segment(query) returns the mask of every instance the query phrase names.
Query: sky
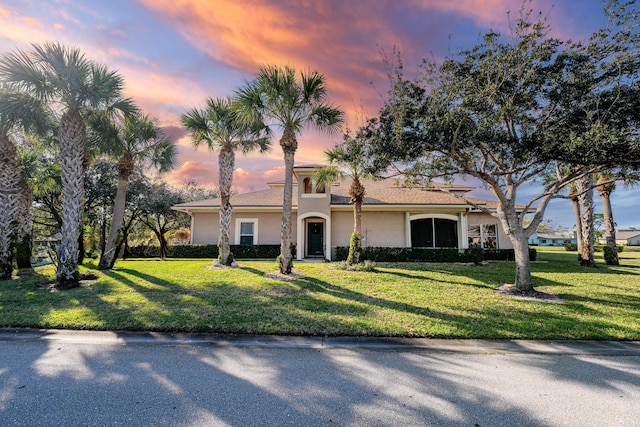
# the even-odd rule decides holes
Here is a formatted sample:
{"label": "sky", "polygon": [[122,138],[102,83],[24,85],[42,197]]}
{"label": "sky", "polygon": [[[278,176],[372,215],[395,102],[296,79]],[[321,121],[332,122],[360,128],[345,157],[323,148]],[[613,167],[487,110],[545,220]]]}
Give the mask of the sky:
{"label": "sky", "polygon": [[[191,108],[204,108],[206,98],[230,96],[265,64],[290,65],[297,69],[316,70],[326,76],[330,102],[345,111],[348,126],[353,129],[362,123],[363,116],[375,116],[383,102],[388,85],[381,52],[389,52],[396,46],[400,51],[409,74],[423,58],[439,60],[448,54],[473,46],[489,28],[507,34],[510,17],[518,16],[522,0],[110,0],[0,0],[0,52],[29,48],[31,43],[54,41],[81,49],[88,58],[119,72],[125,78],[125,95],[132,98],[144,112],[156,117],[178,146],[177,167],[164,178],[177,185],[191,180],[211,187],[217,183],[217,155],[202,148],[195,151],[179,117]],[[553,36],[563,39],[585,39],[605,22],[601,0],[531,0],[531,8],[547,17]],[[267,183],[284,179],[283,157],[278,142],[280,136],[276,131],[270,152],[237,157],[233,189],[242,192],[267,188]],[[619,188],[612,195],[614,217],[619,229],[640,226],[640,189]],[[341,139],[309,131],[300,135],[296,163],[324,163],[324,151],[334,146]],[[545,219],[570,228],[574,223],[572,206],[568,200],[556,200],[549,205]],[[478,187],[472,196],[493,199],[487,190]],[[518,201],[524,203],[536,187],[522,190]],[[596,211],[601,213],[600,198],[595,194]]]}

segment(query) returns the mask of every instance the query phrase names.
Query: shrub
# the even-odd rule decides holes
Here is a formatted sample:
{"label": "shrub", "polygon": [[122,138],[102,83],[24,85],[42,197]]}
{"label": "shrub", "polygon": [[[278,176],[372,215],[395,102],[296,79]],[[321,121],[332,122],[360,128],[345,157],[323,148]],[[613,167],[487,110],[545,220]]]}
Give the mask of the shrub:
{"label": "shrub", "polygon": [[[391,247],[368,247],[362,249],[361,259],[377,262],[406,262],[410,261],[419,262],[471,262],[478,263],[483,260],[484,252],[481,248],[471,248],[461,251],[455,248],[436,249]],[[349,247],[336,247],[336,260],[340,261],[344,261],[348,258]]]}
{"label": "shrub", "polygon": [[564,247],[566,251],[577,251],[577,244],[570,243],[572,244],[564,244]]}
{"label": "shrub", "polygon": [[[169,245],[168,258],[198,258],[213,259],[218,258],[219,254],[217,245],[208,245],[193,244],[189,245]],[[274,259],[280,254],[280,245],[230,245],[233,259],[255,259],[259,258]],[[151,258],[159,256],[159,247],[156,245],[141,245],[128,248],[127,255],[128,258]]]}

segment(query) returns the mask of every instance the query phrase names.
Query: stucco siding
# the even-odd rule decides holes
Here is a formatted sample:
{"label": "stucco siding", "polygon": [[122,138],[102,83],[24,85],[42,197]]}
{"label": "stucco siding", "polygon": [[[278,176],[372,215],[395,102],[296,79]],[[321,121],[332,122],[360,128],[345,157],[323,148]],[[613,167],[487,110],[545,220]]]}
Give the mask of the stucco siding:
{"label": "stucco siding", "polygon": [[[236,220],[252,220],[257,219],[258,234],[257,239],[257,244],[280,244],[280,235],[282,214],[279,212],[267,213],[245,212],[234,212],[231,223],[230,238],[232,244],[236,243]],[[193,213],[194,217],[192,235],[194,244],[217,244],[219,231],[219,218],[217,213]],[[292,240],[295,241],[297,227],[294,219],[292,222]]]}
{"label": "stucco siding", "polygon": [[405,247],[405,212],[364,212],[362,218],[363,246],[380,247]]}
{"label": "stucco siding", "polygon": [[191,231],[192,243],[197,244],[217,244],[219,229],[219,218],[218,213],[193,213],[193,228]]}

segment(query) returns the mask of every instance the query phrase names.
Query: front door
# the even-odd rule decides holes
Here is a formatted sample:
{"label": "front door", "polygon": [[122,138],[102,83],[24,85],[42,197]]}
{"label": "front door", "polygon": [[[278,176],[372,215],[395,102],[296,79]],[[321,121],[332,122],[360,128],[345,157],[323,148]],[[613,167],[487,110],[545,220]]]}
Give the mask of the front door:
{"label": "front door", "polygon": [[307,256],[324,256],[323,243],[323,223],[307,223]]}

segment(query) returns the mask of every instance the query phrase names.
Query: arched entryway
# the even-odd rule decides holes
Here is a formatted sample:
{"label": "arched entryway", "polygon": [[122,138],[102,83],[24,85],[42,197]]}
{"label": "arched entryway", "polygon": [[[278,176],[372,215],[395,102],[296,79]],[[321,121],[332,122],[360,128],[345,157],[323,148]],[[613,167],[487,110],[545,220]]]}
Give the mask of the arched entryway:
{"label": "arched entryway", "polygon": [[297,218],[297,250],[296,259],[301,260],[306,258],[315,259],[324,259],[331,260],[331,220],[328,215],[318,212],[309,212]]}

